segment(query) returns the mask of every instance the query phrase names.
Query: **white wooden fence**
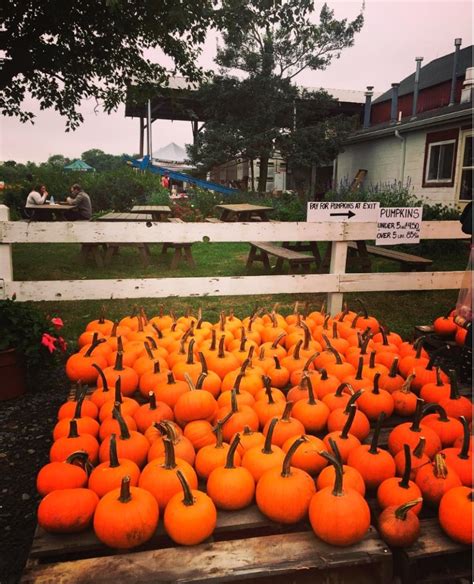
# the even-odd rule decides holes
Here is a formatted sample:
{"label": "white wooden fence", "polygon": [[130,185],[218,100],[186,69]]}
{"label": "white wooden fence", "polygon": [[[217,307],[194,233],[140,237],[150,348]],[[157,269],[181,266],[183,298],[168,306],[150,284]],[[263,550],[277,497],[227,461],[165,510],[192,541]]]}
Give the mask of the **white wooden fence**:
{"label": "white wooden fence", "polygon": [[[292,293],[297,294],[328,293],[328,309],[333,313],[340,310],[344,292],[459,289],[464,272],[402,272],[380,273],[346,273],[347,245],[349,241],[375,239],[376,223],[310,223],[302,222],[225,223],[221,224],[199,223],[178,224],[157,222],[148,223],[44,222],[9,221],[9,209],[0,204],[0,297],[10,297],[15,293],[18,300],[47,301],[119,298],[223,296]],[[275,275],[236,277],[160,278],[78,280],[36,281],[14,281],[11,243],[31,243],[39,245],[46,243],[128,242],[159,243],[168,241],[190,243],[200,242],[297,241],[333,241],[329,274]],[[422,222],[421,239],[467,239],[456,220],[443,222]]]}

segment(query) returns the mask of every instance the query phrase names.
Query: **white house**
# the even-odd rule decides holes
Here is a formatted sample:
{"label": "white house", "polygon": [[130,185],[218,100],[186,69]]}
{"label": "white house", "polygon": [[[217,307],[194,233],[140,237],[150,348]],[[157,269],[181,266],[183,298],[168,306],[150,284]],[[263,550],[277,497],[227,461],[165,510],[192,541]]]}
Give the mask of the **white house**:
{"label": "white house", "polygon": [[417,197],[435,203],[463,205],[472,198],[473,153],[472,102],[472,90],[474,83],[474,70],[472,66],[472,46],[460,49],[460,39],[455,39],[456,50],[421,67],[422,58],[417,58],[417,71],[398,83],[371,103],[372,87],[368,87],[364,117],[364,127],[352,135],[337,158],[336,180],[350,182],[361,168],[367,171],[365,185],[380,185],[399,181],[404,184],[409,183]]}

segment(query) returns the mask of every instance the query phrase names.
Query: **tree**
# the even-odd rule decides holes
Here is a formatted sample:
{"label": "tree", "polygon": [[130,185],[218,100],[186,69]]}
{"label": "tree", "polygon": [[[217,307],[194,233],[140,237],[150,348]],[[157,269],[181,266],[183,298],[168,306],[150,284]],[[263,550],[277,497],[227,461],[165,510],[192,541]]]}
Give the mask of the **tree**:
{"label": "tree", "polygon": [[105,153],[99,149],[91,149],[81,154],[81,159],[92,167],[97,171],[104,171],[115,170],[124,166],[124,161],[122,156],[117,156]]}
{"label": "tree", "polygon": [[60,170],[62,170],[70,161],[70,159],[61,154],[56,154],[49,157],[46,163],[43,164],[46,166],[51,166]]}
{"label": "tree", "polygon": [[66,2],[59,0],[10,0],[2,5],[2,30],[0,34],[0,51],[5,52],[0,67],[0,113],[16,116],[23,122],[34,119],[33,113],[24,110],[24,101],[28,94],[37,99],[42,109],[53,107],[67,118],[66,129],[74,129],[84,120],[78,110],[81,100],[91,98],[101,102],[106,112],[110,112],[123,101],[127,87],[131,82],[151,91],[153,85],[165,83],[168,75],[165,67],[151,60],[147,55],[151,49],[159,49],[174,60],[175,71],[191,80],[199,79],[201,72],[196,63],[199,45],[205,40],[206,29],[212,24],[215,15],[212,0],[182,0],[178,2],[167,0],[73,0]]}
{"label": "tree", "polygon": [[[334,12],[325,3],[320,11],[318,24],[312,23],[314,8],[312,0],[224,0],[220,25],[223,30],[223,46],[218,50],[216,61],[222,68],[222,73],[200,91],[201,101],[209,121],[201,132],[198,145],[190,148],[189,152],[194,161],[208,167],[234,158],[236,154],[260,161],[259,191],[265,191],[269,158],[273,149],[279,149],[290,159],[306,166],[322,159],[324,150],[333,157],[349,127],[348,121],[326,119],[330,108],[335,102],[324,92],[300,92],[294,84],[294,78],[305,69],[325,69],[346,48],[353,44],[355,35],[363,25],[362,12],[352,21],[334,19]],[[224,73],[238,69],[247,77],[241,80]]]}

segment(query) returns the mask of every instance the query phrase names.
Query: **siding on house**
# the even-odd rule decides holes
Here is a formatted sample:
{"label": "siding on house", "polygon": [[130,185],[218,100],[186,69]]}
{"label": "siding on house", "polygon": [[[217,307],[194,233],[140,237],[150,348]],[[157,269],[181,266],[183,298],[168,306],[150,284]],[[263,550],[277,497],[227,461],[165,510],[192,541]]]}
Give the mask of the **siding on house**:
{"label": "siding on house", "polygon": [[[358,170],[363,168],[368,171],[364,187],[387,184],[392,184],[397,181],[402,181],[405,186],[408,182],[417,198],[434,203],[441,203],[451,205],[456,202],[457,176],[452,187],[422,187],[423,181],[424,160],[427,129],[401,134],[406,139],[405,152],[404,173],[402,178],[400,172],[402,164],[402,142],[394,135],[364,142],[360,142],[346,145],[343,153],[339,154],[337,161],[337,182],[351,182]],[[460,155],[461,141],[459,140],[455,168],[455,173],[459,172],[458,160]],[[460,127],[455,125],[443,126],[443,130]],[[434,128],[429,128],[430,133],[437,130]]]}

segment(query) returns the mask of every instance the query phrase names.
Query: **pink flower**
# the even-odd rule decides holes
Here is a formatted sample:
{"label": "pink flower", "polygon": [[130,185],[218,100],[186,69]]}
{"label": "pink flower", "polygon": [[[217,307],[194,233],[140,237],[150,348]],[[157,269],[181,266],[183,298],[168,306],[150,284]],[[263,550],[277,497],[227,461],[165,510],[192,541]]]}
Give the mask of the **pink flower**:
{"label": "pink flower", "polygon": [[62,352],[66,351],[67,347],[67,344],[63,337],[59,337],[58,340],[59,346]]}
{"label": "pink flower", "polygon": [[49,351],[51,353],[56,350],[56,348],[55,344],[57,339],[47,333],[43,333],[42,339],[41,340],[41,344],[45,346]]}
{"label": "pink flower", "polygon": [[51,319],[52,324],[54,325],[57,330],[61,329],[64,325],[64,324],[61,318],[57,317],[55,317]]}

